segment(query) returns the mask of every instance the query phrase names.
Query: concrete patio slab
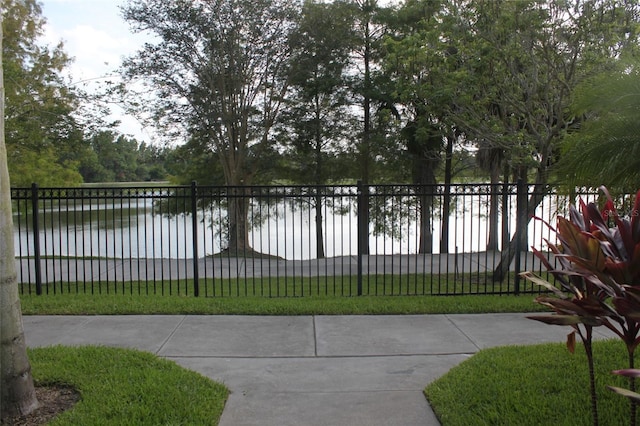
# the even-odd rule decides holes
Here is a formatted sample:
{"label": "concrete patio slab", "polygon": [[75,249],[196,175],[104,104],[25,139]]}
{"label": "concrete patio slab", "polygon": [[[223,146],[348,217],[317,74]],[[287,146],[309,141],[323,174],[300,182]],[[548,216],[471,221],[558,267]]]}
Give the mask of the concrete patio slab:
{"label": "concrete patio slab", "polygon": [[146,316],[133,315],[125,316],[94,316],[72,317],[63,316],[47,317],[31,316],[25,316],[23,320],[27,344],[31,346],[44,346],[55,344],[72,346],[85,345],[102,345],[131,348],[157,353],[185,317],[181,316],[163,315]]}
{"label": "concrete patio slab", "polygon": [[198,315],[185,317],[175,332],[158,353],[159,355],[169,357],[185,356],[208,357],[214,356],[219,357],[231,356],[238,357],[274,357],[279,356],[294,357],[315,356],[315,350],[313,320],[310,316],[216,316]]}
{"label": "concrete patio slab", "polygon": [[338,392],[324,393],[284,393],[274,392],[246,395],[233,393],[229,399],[222,416],[219,426],[394,426],[433,426],[440,425],[421,392],[392,391],[372,392],[363,391],[343,393]]}
{"label": "concrete patio slab", "polygon": [[297,392],[355,392],[364,390],[371,391],[421,391],[426,385],[444,374],[451,368],[468,358],[470,355],[415,355],[417,356],[335,357],[291,358],[228,358],[170,357],[181,366],[198,372],[214,380],[224,383],[236,392],[246,393],[278,391]]}
{"label": "concrete patio slab", "polygon": [[316,316],[316,326],[319,356],[354,356],[420,354],[448,354],[471,353],[478,351],[478,347],[466,336],[444,315],[386,315],[382,316]]}
{"label": "concrete patio slab", "polygon": [[[534,344],[554,342],[564,342],[571,331],[570,327],[548,325],[525,317],[540,314],[505,313],[488,315],[482,314],[466,314],[447,315],[451,322],[479,348],[483,349],[497,346]],[[604,329],[596,329],[594,336],[600,339],[614,337]]]}

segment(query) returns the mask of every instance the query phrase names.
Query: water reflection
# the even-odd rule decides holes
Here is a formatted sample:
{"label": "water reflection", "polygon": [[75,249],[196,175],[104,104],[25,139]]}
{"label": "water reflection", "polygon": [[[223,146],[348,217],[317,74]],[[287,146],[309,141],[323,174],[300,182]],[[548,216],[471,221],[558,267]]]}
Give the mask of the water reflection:
{"label": "water reflection", "polygon": [[[196,221],[189,213],[174,213],[189,209],[169,209],[165,203],[158,202],[159,198],[123,198],[113,200],[102,199],[64,200],[59,203],[48,201],[38,215],[40,253],[44,256],[62,256],[157,259],[162,258],[192,258],[196,252],[198,257],[219,253],[227,247],[225,228],[226,210],[224,205],[212,203],[198,210]],[[308,203],[278,200],[267,203],[253,199],[249,211],[252,228],[249,234],[250,245],[257,251],[287,259],[303,260],[316,257],[315,209]],[[455,197],[450,219],[449,252],[480,252],[485,250],[489,230],[488,217],[489,198],[485,195]],[[354,199],[337,197],[331,205],[323,205],[322,220],[325,254],[329,257],[357,255],[357,216]],[[396,222],[392,231],[379,235],[369,234],[369,249],[371,254],[416,254],[419,243],[419,214],[414,206],[399,201],[394,207],[402,219]],[[14,217],[16,256],[34,256],[33,218],[25,201],[16,205]],[[550,231],[537,221],[532,221],[529,226],[529,243],[541,249],[543,238],[551,238]],[[553,223],[558,205],[564,205],[565,201],[554,198],[542,203],[535,214]],[[511,232],[515,229],[515,214],[507,214],[515,208],[514,196],[505,215],[500,214],[500,221],[504,217]],[[441,219],[434,211],[432,224],[433,242],[440,242]],[[369,230],[381,228],[378,223],[370,223]],[[194,228],[197,232],[197,244],[194,245]],[[434,251],[438,252],[439,244],[434,243]]]}

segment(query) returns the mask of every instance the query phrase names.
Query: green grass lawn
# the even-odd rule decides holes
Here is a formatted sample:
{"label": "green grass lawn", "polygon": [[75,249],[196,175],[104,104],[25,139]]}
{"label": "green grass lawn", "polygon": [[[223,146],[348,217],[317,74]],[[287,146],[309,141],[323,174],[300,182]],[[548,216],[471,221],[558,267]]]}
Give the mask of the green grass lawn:
{"label": "green grass lawn", "polygon": [[[577,345],[575,354],[570,354],[563,343],[528,346],[511,346],[482,350],[425,388],[425,393],[443,426],[492,425],[538,426],[543,425],[592,425],[587,365],[582,344]],[[626,349],[620,341],[594,342],[594,351],[597,373],[596,382],[598,391],[600,426],[629,424],[629,405],[626,399],[606,389],[606,384],[628,388],[626,379],[610,374],[612,370],[627,367]]]}
{"label": "green grass lawn", "polygon": [[[55,283],[43,288],[44,295],[36,296],[34,288],[24,288],[21,297],[23,314],[244,314],[253,315],[420,314],[504,312],[528,312],[544,310],[532,301],[535,296],[531,294],[495,296],[486,292],[506,291],[507,284],[488,284],[463,276],[435,279],[431,276],[406,275],[402,276],[367,276],[362,285],[363,296],[357,296],[356,280],[352,277],[278,278],[215,280],[201,280],[199,297],[193,297],[193,280],[165,282]],[[445,289],[457,295],[451,296],[440,295]]]}
{"label": "green grass lawn", "polygon": [[29,349],[29,356],[36,385],[59,385],[73,388],[79,392],[81,400],[73,407],[52,420],[51,425],[112,425],[116,426],[136,425],[217,425],[229,391],[222,385],[214,382],[197,373],[181,368],[173,362],[161,359],[149,353],[132,350],[103,347],[56,347]]}
{"label": "green grass lawn", "polygon": [[531,312],[545,310],[541,306],[533,302],[534,296],[530,295],[514,296],[414,296],[306,297],[274,298],[262,297],[223,298],[125,294],[94,294],[73,293],[40,296],[32,295],[21,295],[22,313],[28,315],[48,314],[57,315],[130,314],[236,314],[259,315],[329,315],[370,314],[374,315],[389,314],[423,314],[505,312]]}

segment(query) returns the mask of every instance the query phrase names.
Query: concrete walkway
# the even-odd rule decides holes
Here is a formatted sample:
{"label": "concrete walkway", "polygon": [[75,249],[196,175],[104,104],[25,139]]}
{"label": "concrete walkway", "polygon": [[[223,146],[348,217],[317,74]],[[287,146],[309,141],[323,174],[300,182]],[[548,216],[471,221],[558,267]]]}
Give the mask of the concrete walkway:
{"label": "concrete walkway", "polygon": [[549,326],[526,319],[524,314],[486,314],[478,315],[332,316],[24,316],[24,326],[27,343],[30,347],[54,345],[103,345],[133,348],[151,352],[225,384],[232,391],[220,421],[221,426],[433,426],[440,425],[422,393],[423,388],[480,349],[510,344],[531,344],[565,340],[568,328]]}

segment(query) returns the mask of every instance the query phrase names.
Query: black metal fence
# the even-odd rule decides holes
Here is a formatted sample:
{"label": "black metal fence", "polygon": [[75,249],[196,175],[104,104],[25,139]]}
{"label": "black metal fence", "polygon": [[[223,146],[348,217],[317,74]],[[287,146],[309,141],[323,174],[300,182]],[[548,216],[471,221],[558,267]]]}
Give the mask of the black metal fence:
{"label": "black metal fence", "polygon": [[[38,188],[13,188],[15,247],[19,280],[22,293],[53,294],[66,292],[187,295],[220,297],[237,296],[295,297],[300,296],[511,294],[540,292],[538,288],[519,279],[517,272],[528,270],[544,272],[527,247],[546,249],[545,239],[556,239],[552,232],[541,220],[528,220],[532,214],[554,225],[557,214],[564,214],[577,195],[592,201],[598,194],[586,191],[569,197],[550,188],[513,184],[467,184],[423,186],[407,185],[262,186],[249,187],[203,186],[194,183],[188,186]],[[494,272],[501,262],[506,272],[498,281]]]}

